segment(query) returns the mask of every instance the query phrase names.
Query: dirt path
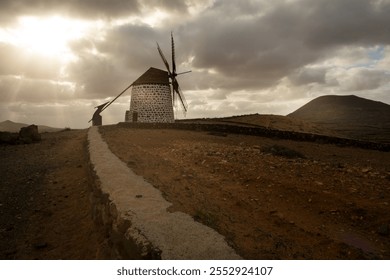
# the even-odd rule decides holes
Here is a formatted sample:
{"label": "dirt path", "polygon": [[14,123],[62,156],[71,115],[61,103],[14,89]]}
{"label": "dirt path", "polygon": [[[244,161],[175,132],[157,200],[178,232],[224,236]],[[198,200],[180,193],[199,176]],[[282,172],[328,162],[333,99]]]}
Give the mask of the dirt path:
{"label": "dirt path", "polygon": [[109,258],[105,237],[103,233],[96,230],[91,217],[90,210],[87,161],[85,152],[86,138],[86,130],[73,130],[61,132],[42,134],[42,142],[33,144],[13,146],[0,146],[0,153],[1,160],[0,165],[1,178],[0,188],[0,235],[0,259],[105,259]]}
{"label": "dirt path", "polygon": [[[190,214],[197,220],[215,229],[222,234],[241,256],[248,259],[390,259],[389,229],[390,225],[390,153],[331,145],[281,140],[241,135],[213,135],[203,132],[155,129],[133,129],[114,126],[105,126],[100,129],[111,150],[138,174],[160,189],[167,200],[173,203],[172,211],[180,211]],[[277,151],[280,146],[287,149]]]}

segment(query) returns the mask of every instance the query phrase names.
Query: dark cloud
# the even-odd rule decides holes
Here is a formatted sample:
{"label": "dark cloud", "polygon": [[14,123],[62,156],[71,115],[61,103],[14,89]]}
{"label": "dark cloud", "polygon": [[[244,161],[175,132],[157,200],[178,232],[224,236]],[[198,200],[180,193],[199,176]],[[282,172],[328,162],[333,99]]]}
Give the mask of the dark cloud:
{"label": "dark cloud", "polygon": [[[336,55],[339,46],[350,48],[357,46],[372,46],[386,43],[390,33],[386,32],[387,12],[390,1],[366,1],[356,0],[336,1],[330,0],[313,1],[303,0],[301,1],[274,1],[271,5],[265,1],[244,1],[239,4],[235,1],[217,1],[208,9],[194,18],[178,23],[175,33],[177,63],[189,61],[191,57],[194,70],[188,77],[180,77],[181,86],[189,90],[222,89],[227,94],[231,91],[245,89],[249,90],[264,89],[277,85],[284,77],[288,77],[297,86],[314,83],[325,84],[326,68],[305,67]],[[109,29],[104,41],[94,43],[94,47],[107,57],[103,59],[91,57],[87,59],[83,58],[79,61],[80,65],[72,69],[78,69],[75,80],[84,85],[86,92],[99,93],[101,97],[110,92],[107,87],[111,83],[110,88],[115,88],[115,84],[124,84],[135,79],[151,66],[164,69],[157,52],[155,42],[159,42],[170,63],[170,52],[169,29],[163,25],[153,28],[146,25],[127,24]],[[180,1],[149,1],[143,3],[143,8],[148,7],[173,12],[188,12],[189,6]],[[108,78],[108,75],[119,75],[115,78]],[[219,93],[218,98],[224,98],[223,94]],[[125,70],[126,76],[120,73]]]}
{"label": "dark cloud", "polygon": [[72,17],[96,19],[102,18],[111,19],[117,17],[125,16],[139,13],[140,4],[135,0],[68,0],[64,1],[58,0],[2,0],[0,3],[0,21],[13,21],[17,16],[24,15],[41,16],[55,14],[60,14]]}
{"label": "dark cloud", "polygon": [[[127,24],[127,25],[120,26],[110,29],[105,40],[97,45],[98,51],[104,54],[106,54],[125,65],[130,69],[133,70],[139,69],[141,71],[147,67],[156,66],[157,63],[162,66],[160,63],[160,59],[157,50],[156,43],[157,41],[162,42],[162,36],[154,30],[151,27]],[[165,37],[165,41],[170,42],[169,33],[167,33]],[[170,53],[166,53],[166,55],[170,55]]]}
{"label": "dark cloud", "polygon": [[119,90],[131,83],[126,81],[126,75],[125,71],[120,71],[120,67],[114,64],[113,61],[107,58],[92,54],[81,56],[78,61],[69,65],[67,69],[69,73],[67,78],[77,85],[77,96],[80,98],[102,98],[114,96],[121,91]]}
{"label": "dark cloud", "polygon": [[205,5],[211,0],[189,0],[185,1],[179,0],[150,0],[146,1],[140,0],[54,0],[2,0],[0,3],[0,22],[10,22],[14,21],[15,17],[22,15],[37,16],[44,16],[56,14],[60,14],[64,16],[88,19],[102,19],[109,20],[136,15],[141,16],[150,12],[160,10],[169,13],[183,16],[188,15],[192,7]]}
{"label": "dark cloud", "polygon": [[[67,69],[70,80],[76,82],[81,89],[80,95],[87,98],[106,97],[114,96],[120,92],[139,77],[150,67],[165,68],[159,56],[156,45],[156,40],[160,37],[152,28],[145,26],[131,25],[115,26],[109,29],[106,36],[103,41],[96,41],[83,39],[72,43],[72,49],[78,57],[76,61],[70,64]],[[167,33],[165,38],[169,43],[169,33]],[[166,54],[170,57],[170,52]]]}
{"label": "dark cloud", "polygon": [[[224,7],[225,1],[217,3],[213,10],[208,11],[197,20],[186,27],[189,31],[183,40],[187,48],[191,50],[194,55],[193,65],[197,68],[213,69],[228,79],[236,79],[242,81],[241,83],[234,83],[236,88],[244,87],[255,88],[264,88],[271,85],[294,70],[315,59],[319,55],[306,48],[300,38],[296,36],[297,30],[291,30],[300,20],[300,12],[289,9],[290,13],[283,17],[284,23],[273,24],[280,15],[279,7],[267,8],[267,14],[263,15],[262,5],[251,6],[251,13],[246,17],[238,16],[231,20],[231,15],[225,13],[228,11],[234,13],[238,12],[231,7],[232,2],[225,11]],[[234,86],[227,82],[226,86]]]}
{"label": "dark cloud", "polygon": [[[375,1],[357,0],[335,1],[331,0],[313,1],[304,0],[302,1],[276,1],[272,7],[264,5],[254,5],[250,1],[243,5],[234,5],[235,1],[217,1],[213,8],[207,11],[196,20],[188,24],[183,40],[186,46],[194,55],[193,66],[202,69],[213,69],[226,78],[225,83],[226,87],[264,88],[274,85],[280,79],[293,73],[308,64],[317,62],[332,55],[338,46],[351,46],[385,44],[390,40],[390,17],[388,17],[390,6],[390,1]],[[246,14],[237,13],[241,8]],[[233,80],[234,86],[228,82]],[[237,83],[236,79],[242,81]],[[220,84],[215,86],[224,86]]]}
{"label": "dark cloud", "polygon": [[327,69],[325,68],[313,68],[306,67],[298,69],[296,71],[289,76],[290,80],[296,85],[301,86],[299,85],[313,84],[311,83],[325,84],[326,82],[326,75]]}
{"label": "dark cloud", "polygon": [[314,48],[327,48],[331,46],[346,45],[354,45],[358,44],[363,45],[387,44],[390,43],[390,16],[390,1],[372,0],[345,0],[341,1],[333,0],[312,1],[306,0],[303,6],[309,11],[304,18],[305,23],[304,34],[303,38],[306,44]]}

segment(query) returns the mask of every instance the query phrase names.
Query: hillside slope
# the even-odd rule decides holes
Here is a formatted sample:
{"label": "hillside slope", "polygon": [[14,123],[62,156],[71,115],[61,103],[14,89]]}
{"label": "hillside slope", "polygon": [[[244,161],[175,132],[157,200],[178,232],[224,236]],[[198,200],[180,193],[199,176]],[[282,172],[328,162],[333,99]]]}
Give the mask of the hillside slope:
{"label": "hillside slope", "polygon": [[[19,123],[13,122],[9,120],[5,120],[7,121],[0,122],[0,131],[15,132],[19,132],[20,130],[20,128],[29,126],[31,124]],[[60,128],[55,128],[47,126],[42,125],[38,125],[38,130],[40,133],[45,132],[55,132],[61,130]]]}
{"label": "hillside slope", "polygon": [[347,137],[352,138],[371,141],[383,142],[390,143],[390,105],[383,103],[351,95],[349,96],[323,96],[316,98],[289,115],[288,116],[317,124],[337,132]]}
{"label": "hillside slope", "polygon": [[252,126],[265,128],[273,130],[286,131],[305,133],[322,135],[340,137],[344,136],[334,131],[317,124],[312,123],[307,121],[291,117],[279,115],[265,114],[250,114],[248,115],[243,115],[227,117],[215,118],[193,119],[179,120],[175,122],[184,123],[205,123],[224,124],[228,124],[244,126]]}
{"label": "hillside slope", "polygon": [[335,132],[320,125],[307,121],[286,116],[276,115],[266,115],[255,114],[251,115],[235,116],[220,119],[226,122],[231,122],[241,124],[247,124],[260,126],[271,129],[285,131],[290,131],[323,135],[332,136],[341,136]]}

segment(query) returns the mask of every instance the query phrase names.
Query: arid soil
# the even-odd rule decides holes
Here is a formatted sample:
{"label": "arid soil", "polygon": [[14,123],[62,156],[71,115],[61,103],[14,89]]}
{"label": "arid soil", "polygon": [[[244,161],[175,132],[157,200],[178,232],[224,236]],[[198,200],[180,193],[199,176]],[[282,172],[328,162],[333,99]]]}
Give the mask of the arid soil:
{"label": "arid soil", "polygon": [[0,259],[109,259],[105,235],[95,227],[91,217],[91,206],[89,201],[88,172],[86,153],[86,130],[67,131],[41,134],[42,142],[25,145],[6,145],[0,146],[0,174],[1,178],[0,187]]}
{"label": "arid soil", "polygon": [[115,126],[102,126],[100,130],[112,151],[137,173],[161,190],[165,198],[173,204],[170,211],[182,211],[191,215],[197,220],[215,229],[222,234],[241,256],[247,259],[390,259],[390,153],[349,147],[340,147],[333,145],[274,139],[252,136],[166,129],[138,129]]}
{"label": "arid soil", "polygon": [[[100,128],[112,151],[120,157],[131,168],[161,190],[165,197],[174,204],[169,211],[182,211],[190,214],[197,220],[215,229],[223,235],[239,254],[248,259],[390,259],[390,153],[324,144],[283,140],[241,135],[167,129],[133,129],[116,126],[105,126]],[[42,133],[42,142],[26,145],[0,146],[0,259],[110,259],[107,236],[92,222],[88,180],[88,167],[86,153],[86,129],[50,133]]]}

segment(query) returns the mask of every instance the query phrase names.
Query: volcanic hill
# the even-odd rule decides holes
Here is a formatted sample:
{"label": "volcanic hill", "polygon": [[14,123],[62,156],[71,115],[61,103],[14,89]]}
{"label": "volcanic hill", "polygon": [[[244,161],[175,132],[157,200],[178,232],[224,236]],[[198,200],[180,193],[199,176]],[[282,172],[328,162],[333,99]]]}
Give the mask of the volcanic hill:
{"label": "volcanic hill", "polygon": [[390,105],[384,103],[363,98],[352,95],[348,96],[341,96],[329,95],[316,98],[287,116],[313,123],[334,131],[346,137],[355,139],[378,142],[390,143]]}

